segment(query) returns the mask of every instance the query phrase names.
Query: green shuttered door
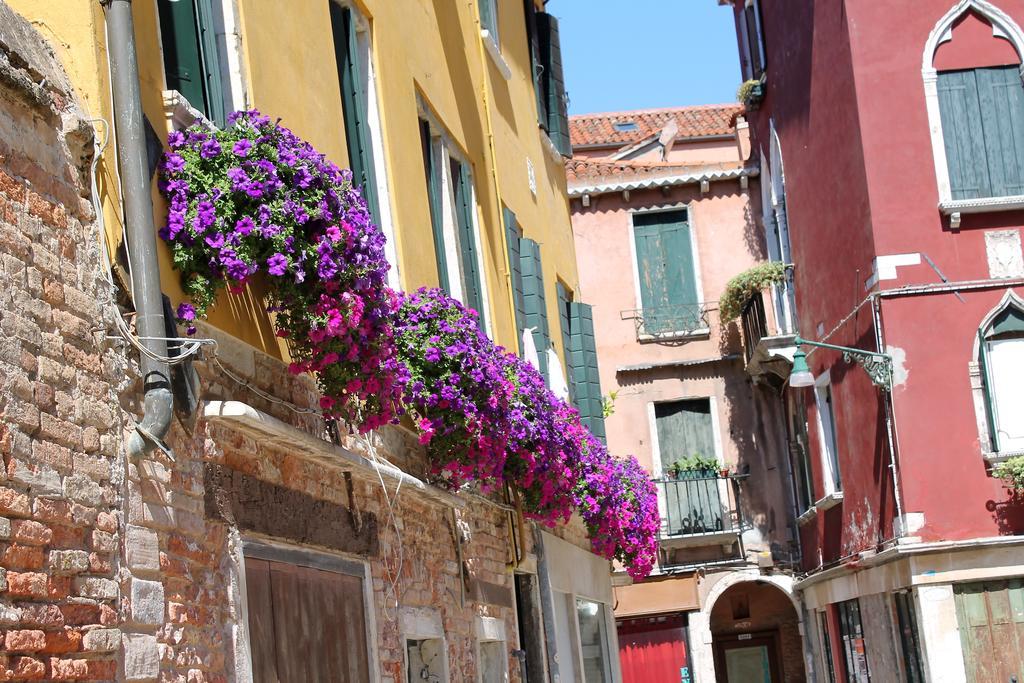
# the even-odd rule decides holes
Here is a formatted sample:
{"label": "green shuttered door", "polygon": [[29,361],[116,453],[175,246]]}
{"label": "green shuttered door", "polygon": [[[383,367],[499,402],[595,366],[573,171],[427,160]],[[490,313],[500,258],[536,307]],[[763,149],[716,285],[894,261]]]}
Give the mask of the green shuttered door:
{"label": "green shuttered door", "polygon": [[570,333],[569,347],[566,355],[569,360],[571,381],[577,406],[583,423],[598,437],[603,441],[606,437],[603,410],[603,402],[601,390],[591,305],[575,302],[567,302]]}
{"label": "green shuttered door", "polygon": [[943,135],[953,200],[1024,194],[1024,94],[1018,65],[970,70],[942,72],[938,74],[938,94]]}
{"label": "green shuttered door", "polygon": [[526,313],[525,308],[522,269],[520,258],[520,241],[522,234],[515,215],[511,210],[503,206],[503,218],[505,227],[513,298],[517,341],[516,347],[521,348],[521,334],[525,326]]}
{"label": "green shuttered door", "polygon": [[332,0],[328,0],[334,39],[336,61],[342,98],[346,143],[354,184],[360,188],[366,200],[373,220],[379,225],[380,219],[375,173],[368,123],[368,99],[365,79],[360,57],[356,27],[350,10],[342,7]]}
{"label": "green shuttered door", "polygon": [[634,215],[634,233],[645,333],[654,335],[678,331],[690,331],[701,327],[691,235],[685,210],[659,213]]}
{"label": "green shuttered door", "polygon": [[421,148],[422,152],[428,197],[431,226],[434,240],[435,254],[439,286],[444,291],[450,293],[450,286],[446,264],[447,262],[444,242],[440,175],[433,149],[433,145],[429,123],[424,120],[420,120]]}
{"label": "green shuttered door", "polygon": [[455,205],[463,289],[463,304],[477,311],[480,315],[480,324],[484,322],[484,312],[482,308],[482,291],[478,264],[476,238],[473,217],[474,210],[471,175],[467,166],[453,159],[450,164],[455,193]]}
{"label": "green shuttered door", "polygon": [[548,374],[545,350],[550,346],[550,339],[539,243],[525,237],[519,240],[520,260],[523,285],[523,296],[525,315],[525,327],[534,328],[534,337],[538,353],[541,373],[547,380]]}

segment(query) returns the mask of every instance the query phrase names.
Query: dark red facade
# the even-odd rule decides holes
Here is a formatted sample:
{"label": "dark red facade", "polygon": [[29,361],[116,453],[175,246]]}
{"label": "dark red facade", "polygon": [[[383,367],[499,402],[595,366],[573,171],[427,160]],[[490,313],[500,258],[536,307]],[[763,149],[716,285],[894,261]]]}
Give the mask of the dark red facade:
{"label": "dark red facade", "polygon": [[[805,570],[811,571],[855,560],[858,553],[882,549],[896,537],[897,495],[903,515],[923,513],[923,526],[906,527],[924,543],[1024,533],[1024,515],[983,457],[969,365],[977,360],[978,326],[1010,289],[1024,296],[1020,278],[993,279],[985,233],[1024,227],[1024,211],[996,211],[962,215],[958,227],[938,207],[940,198],[922,72],[929,35],[954,4],[951,0],[829,2],[806,0],[759,0],[766,63],[765,96],[757,110],[748,112],[755,144],[767,153],[774,126],[783,160],[799,330],[802,337],[869,350],[885,347],[896,357],[896,381],[891,394],[892,429],[887,429],[887,395],[872,384],[865,372],[831,351],[817,350],[808,360],[814,374],[831,373],[843,500],[803,524],[801,534]],[[1021,62],[1014,46],[979,15],[960,17],[933,58],[935,69],[953,69]],[[820,443],[813,429],[816,419],[812,389],[788,390],[806,392],[815,498],[822,496]],[[902,254],[917,255],[920,263],[895,267],[895,277],[869,282],[880,264]],[[1004,0],[998,6],[1019,24],[1024,24],[1024,0]],[[943,277],[960,286],[938,289]],[[871,292],[883,293],[861,305]],[[741,34],[741,54],[748,50]]]}

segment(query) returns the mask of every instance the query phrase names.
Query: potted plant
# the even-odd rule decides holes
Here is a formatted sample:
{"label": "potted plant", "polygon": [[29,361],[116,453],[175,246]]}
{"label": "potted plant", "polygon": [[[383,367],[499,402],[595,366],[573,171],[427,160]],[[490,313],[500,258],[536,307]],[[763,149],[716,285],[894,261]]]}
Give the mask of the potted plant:
{"label": "potted plant", "polygon": [[742,83],[737,90],[737,98],[740,102],[744,103],[749,110],[755,110],[763,99],[765,94],[765,85],[763,81],[759,79],[750,79]]}
{"label": "potted plant", "polygon": [[730,472],[730,466],[727,464],[722,464],[720,468],[719,467],[719,472],[720,476],[724,478],[729,476]]}
{"label": "potted plant", "polygon": [[684,458],[678,459],[669,466],[668,471],[673,479],[695,479],[709,476],[713,476],[718,469],[718,463],[714,458],[710,458],[697,454]]}
{"label": "potted plant", "polygon": [[993,477],[1002,479],[1011,492],[1014,497],[1020,497],[1024,496],[1024,456],[1017,456],[1008,459],[995,465],[992,470]]}

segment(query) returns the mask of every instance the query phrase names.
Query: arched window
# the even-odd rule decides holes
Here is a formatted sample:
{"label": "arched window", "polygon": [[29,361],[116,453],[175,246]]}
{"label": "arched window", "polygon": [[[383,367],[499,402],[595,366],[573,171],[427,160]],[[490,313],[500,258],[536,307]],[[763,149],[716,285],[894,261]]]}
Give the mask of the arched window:
{"label": "arched window", "polygon": [[939,193],[939,208],[953,218],[954,226],[958,225],[960,213],[1024,208],[1024,86],[1021,79],[1021,56],[1024,52],[1024,33],[1010,17],[985,0],[961,0],[936,24],[926,44],[922,68]]}
{"label": "arched window", "polygon": [[986,318],[978,332],[976,382],[983,408],[978,417],[986,428],[982,433],[983,450],[989,455],[1001,458],[1011,455],[1024,454],[1024,301],[1009,290],[1001,302]]}

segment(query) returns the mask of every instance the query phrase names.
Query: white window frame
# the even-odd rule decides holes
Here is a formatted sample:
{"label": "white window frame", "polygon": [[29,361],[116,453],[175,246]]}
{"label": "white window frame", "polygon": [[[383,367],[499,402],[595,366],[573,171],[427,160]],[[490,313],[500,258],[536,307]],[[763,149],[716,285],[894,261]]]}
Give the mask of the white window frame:
{"label": "white window frame", "polygon": [[[639,267],[636,249],[634,216],[686,210],[688,225],[690,229],[690,243],[693,263],[697,304],[705,307],[705,302],[697,235],[697,227],[691,202],[681,202],[668,205],[662,205],[640,209],[629,209],[629,241],[635,300],[635,309],[642,312],[643,306]],[[642,326],[638,336],[640,341],[665,341],[706,337],[710,335],[710,325],[689,332],[680,330],[665,332],[654,335],[646,333]]]}
{"label": "white window frame", "polygon": [[[994,463],[1019,455],[1024,455],[1024,450],[996,450],[991,442],[986,393],[986,383],[989,379],[982,376],[981,366],[979,361],[981,350],[980,343],[991,343],[982,339],[980,335],[976,335],[973,350],[972,359],[968,366],[977,426],[979,433],[979,443],[982,455],[986,461]],[[999,302],[982,320],[978,328],[982,333],[990,327],[997,316],[1011,307],[1024,312],[1024,298],[1020,297],[1012,290],[1008,289]],[[991,425],[994,429],[998,424],[998,418],[995,414],[995,406],[992,405],[993,413],[997,420],[997,425]]]}
{"label": "white window frame", "polygon": [[[824,497],[814,504],[816,509],[826,508],[842,499],[842,488],[836,486],[836,475],[841,475],[839,460],[839,444],[837,426],[835,418],[835,394],[832,390],[830,370],[825,370],[816,377],[814,385],[815,404],[823,479]],[[831,409],[828,405],[825,394],[826,390],[831,397]],[[829,418],[827,426],[825,419],[826,412]]]}
{"label": "white window frame", "polygon": [[379,664],[375,603],[371,567],[366,559],[342,553],[325,552],[270,539],[241,534],[234,528],[229,531],[231,557],[230,568],[229,603],[236,607],[237,621],[232,627],[234,664],[238,680],[252,680],[252,662],[247,595],[245,563],[246,556],[277,562],[331,571],[358,578],[362,581],[368,664],[371,683],[381,683]]}
{"label": "white window frame", "polygon": [[942,44],[951,40],[953,23],[967,12],[974,11],[989,22],[993,29],[993,35],[1010,40],[1020,56],[1024,56],[1024,32],[1010,16],[987,0],[958,0],[932,28],[925,45],[922,61],[922,74],[938,192],[938,207],[941,212],[951,216],[951,227],[959,227],[961,214],[1020,209],[1024,207],[1024,195],[953,200],[944,141],[938,95],[938,71],[933,65],[935,53]]}
{"label": "white window frame", "polygon": [[469,175],[470,197],[472,228],[478,272],[480,276],[481,306],[480,314],[485,333],[493,338],[491,303],[484,258],[485,251],[475,181],[472,165],[430,111],[421,102],[418,107],[418,117],[429,124],[431,137],[430,147],[435,169],[439,169],[441,176],[441,214],[445,253],[445,263],[451,296],[464,304],[463,275],[461,265],[455,201],[455,190],[451,173],[451,160],[458,161]]}
{"label": "white window frame", "polygon": [[505,80],[511,80],[511,69],[501,53],[499,4],[498,0],[478,0],[478,3],[485,3],[489,5],[491,15],[494,19],[493,27],[484,26],[482,15],[478,5],[477,9],[480,26],[480,36],[486,50],[499,72]]}
{"label": "white window frame", "polygon": [[[603,667],[605,674],[605,681],[600,683],[613,683],[615,673],[612,665],[611,640],[609,633],[609,628],[615,629],[614,619],[609,619],[609,613],[612,611],[606,603],[583,596],[573,593],[567,594],[573,633],[573,641],[575,645],[576,667],[577,674],[582,677],[584,670],[584,662],[581,629],[578,612],[577,601],[582,600],[598,605],[599,613],[603,615],[605,637],[602,650],[603,658]],[[617,659],[617,651],[614,658]]]}

